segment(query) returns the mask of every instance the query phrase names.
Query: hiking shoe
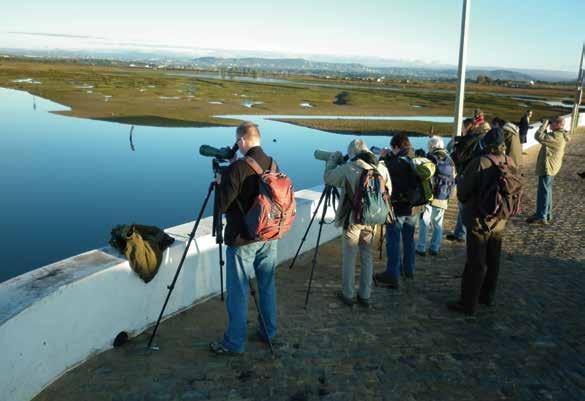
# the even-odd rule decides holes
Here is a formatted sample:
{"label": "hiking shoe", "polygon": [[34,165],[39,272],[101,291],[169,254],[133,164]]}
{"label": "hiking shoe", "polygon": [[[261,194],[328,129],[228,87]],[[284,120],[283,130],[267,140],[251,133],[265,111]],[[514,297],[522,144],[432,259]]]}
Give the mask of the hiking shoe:
{"label": "hiking shoe", "polygon": [[395,289],[399,289],[399,284],[398,280],[394,279],[394,278],[387,275],[383,272],[382,273],[378,273],[374,274],[374,280],[377,284],[390,288]]}
{"label": "hiking shoe", "polygon": [[453,234],[448,234],[447,236],[446,234],[446,239],[450,241],[459,242],[464,242],[465,240],[464,238],[458,237]]}
{"label": "hiking shoe", "polygon": [[370,308],[371,307],[371,303],[370,298],[361,298],[358,293],[357,298],[357,304],[362,307],[366,308]]}
{"label": "hiking shoe", "polygon": [[345,296],[341,290],[340,290],[336,292],[336,294],[337,298],[341,300],[344,304],[348,306],[353,307],[354,303],[353,299]]}
{"label": "hiking shoe", "polygon": [[470,316],[474,314],[474,312],[467,310],[463,303],[459,301],[455,301],[453,302],[448,302],[446,305],[449,310],[461,313],[463,313],[466,315]]}
{"label": "hiking shoe", "polygon": [[531,216],[526,219],[526,223],[530,224],[547,225],[548,225],[548,222],[546,220],[538,218],[535,216]]}
{"label": "hiking shoe", "polygon": [[227,348],[220,342],[211,342],[209,345],[210,349],[215,355],[222,356],[240,356],[244,354],[242,352],[238,352],[232,351]]}
{"label": "hiking shoe", "polygon": [[417,250],[415,251],[417,255],[424,257],[427,255],[426,251],[421,251]]}
{"label": "hiking shoe", "polygon": [[439,252],[438,251],[430,250],[429,253],[430,256],[438,256],[439,254]]}

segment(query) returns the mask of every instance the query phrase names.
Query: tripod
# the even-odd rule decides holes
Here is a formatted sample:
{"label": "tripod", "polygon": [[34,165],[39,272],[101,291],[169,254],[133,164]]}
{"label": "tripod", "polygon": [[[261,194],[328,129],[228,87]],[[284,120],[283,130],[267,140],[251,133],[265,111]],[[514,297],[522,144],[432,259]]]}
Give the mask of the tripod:
{"label": "tripod", "polygon": [[325,224],[325,217],[329,206],[332,206],[335,211],[336,209],[336,205],[339,198],[339,192],[334,186],[326,185],[321,195],[316,208],[311,218],[308,226],[301,240],[301,242],[291,263],[288,269],[292,269],[296,261],[302,247],[307,237],[311,227],[314,221],[320,206],[323,204],[321,216],[319,223],[319,227],[315,249],[312,261],[312,266],[307,290],[306,293],[304,308],[307,309],[309,297],[311,287],[318,255],[323,224]]}

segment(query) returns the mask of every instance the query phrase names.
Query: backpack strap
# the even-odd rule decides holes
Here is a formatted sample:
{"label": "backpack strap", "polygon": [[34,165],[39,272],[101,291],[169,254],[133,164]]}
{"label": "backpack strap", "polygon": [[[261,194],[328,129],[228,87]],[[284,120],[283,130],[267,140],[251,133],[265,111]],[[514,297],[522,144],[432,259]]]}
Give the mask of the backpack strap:
{"label": "backpack strap", "polygon": [[[256,174],[261,175],[265,172],[256,160],[251,157],[247,156],[241,159],[248,164],[248,165]],[[278,167],[276,163],[273,158],[270,158],[270,163],[269,170],[271,173],[275,173],[278,171]]]}

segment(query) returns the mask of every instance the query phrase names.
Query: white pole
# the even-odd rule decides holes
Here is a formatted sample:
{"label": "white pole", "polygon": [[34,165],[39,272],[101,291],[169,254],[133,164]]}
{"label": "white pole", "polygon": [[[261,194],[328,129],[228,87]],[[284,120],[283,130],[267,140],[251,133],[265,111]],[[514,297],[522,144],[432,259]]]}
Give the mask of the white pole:
{"label": "white pole", "polygon": [[580,106],[582,99],[583,90],[583,86],[585,78],[585,73],[583,70],[583,63],[585,55],[585,42],[583,45],[580,63],[577,80],[576,96],[573,108],[570,133],[571,135],[575,134],[575,130],[577,129],[578,125]]}
{"label": "white pole", "polygon": [[457,94],[456,99],[454,122],[454,128],[453,137],[461,134],[462,126],[464,100],[465,82],[467,59],[467,32],[471,0],[463,0],[463,6],[461,28],[460,48],[459,53],[458,78]]}

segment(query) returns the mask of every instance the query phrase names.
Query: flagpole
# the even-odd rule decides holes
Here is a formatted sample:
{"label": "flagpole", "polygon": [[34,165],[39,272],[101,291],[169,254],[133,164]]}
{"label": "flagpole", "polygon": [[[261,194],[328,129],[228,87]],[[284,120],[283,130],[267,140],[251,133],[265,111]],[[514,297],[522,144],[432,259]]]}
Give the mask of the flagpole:
{"label": "flagpole", "polygon": [[463,0],[463,6],[461,28],[460,48],[459,53],[458,78],[457,92],[455,108],[454,125],[453,137],[461,134],[462,127],[464,100],[465,82],[467,59],[467,43],[468,39],[467,34],[470,6],[471,0]]}

